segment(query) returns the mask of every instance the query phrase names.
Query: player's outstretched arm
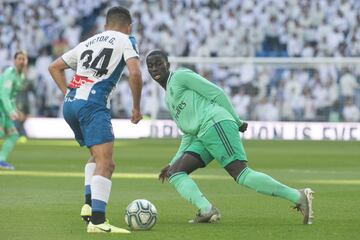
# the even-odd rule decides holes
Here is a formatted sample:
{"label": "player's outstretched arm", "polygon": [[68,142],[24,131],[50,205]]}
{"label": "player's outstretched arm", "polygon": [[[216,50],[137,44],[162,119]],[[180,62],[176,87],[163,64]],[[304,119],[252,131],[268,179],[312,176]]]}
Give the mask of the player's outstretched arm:
{"label": "player's outstretched arm", "polygon": [[139,122],[142,118],[140,107],[141,96],[142,86],[142,77],[140,69],[139,59],[135,57],[131,58],[129,58],[126,63],[128,68],[129,74],[129,85],[132,93],[133,101],[133,106],[132,113],[131,122],[135,124]]}
{"label": "player's outstretched arm", "polygon": [[65,69],[69,68],[69,67],[64,61],[62,58],[59,58],[57,59],[49,65],[48,69],[52,77],[61,91],[65,96],[67,89],[67,87],[65,75]]}

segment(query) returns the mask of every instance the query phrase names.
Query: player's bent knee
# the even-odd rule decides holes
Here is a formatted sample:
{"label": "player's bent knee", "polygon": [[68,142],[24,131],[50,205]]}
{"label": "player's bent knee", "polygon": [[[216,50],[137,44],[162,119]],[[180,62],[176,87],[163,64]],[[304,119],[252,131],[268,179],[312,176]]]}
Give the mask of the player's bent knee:
{"label": "player's bent knee", "polygon": [[99,174],[100,175],[104,176],[111,177],[111,176],[114,171],[115,167],[115,162],[112,160],[108,160],[102,159],[101,161],[98,157],[98,159],[95,158],[96,162],[96,166],[95,175]]}
{"label": "player's bent knee", "polygon": [[16,131],[14,132],[13,132],[7,135],[7,137],[15,141],[20,137],[19,133]]}
{"label": "player's bent knee", "polygon": [[239,175],[247,166],[246,161],[240,160],[235,160],[224,167],[224,168],[232,178],[236,181],[236,180]]}
{"label": "player's bent knee", "polygon": [[190,152],[185,152],[175,163],[171,165],[168,171],[169,176],[173,175],[177,173],[183,172],[187,174],[190,174],[199,168],[201,168],[205,166],[204,162],[201,159],[200,155]]}
{"label": "player's bent knee", "polygon": [[168,176],[170,177],[180,172],[182,172],[186,173],[183,169],[179,168],[178,167],[177,165],[174,165],[170,166],[170,167],[168,171]]}
{"label": "player's bent knee", "polygon": [[7,130],[6,131],[6,137],[15,138],[19,138],[19,134],[16,128],[12,128]]}

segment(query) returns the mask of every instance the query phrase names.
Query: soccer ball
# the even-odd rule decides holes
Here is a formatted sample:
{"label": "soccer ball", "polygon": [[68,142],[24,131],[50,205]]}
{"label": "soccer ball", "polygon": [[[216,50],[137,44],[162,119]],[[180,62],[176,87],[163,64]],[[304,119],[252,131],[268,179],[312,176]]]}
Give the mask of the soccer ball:
{"label": "soccer ball", "polygon": [[154,205],[149,201],[145,199],[137,199],[130,203],[126,209],[125,216],[125,221],[128,226],[133,230],[148,230],[152,228],[155,224],[157,219],[157,211]]}

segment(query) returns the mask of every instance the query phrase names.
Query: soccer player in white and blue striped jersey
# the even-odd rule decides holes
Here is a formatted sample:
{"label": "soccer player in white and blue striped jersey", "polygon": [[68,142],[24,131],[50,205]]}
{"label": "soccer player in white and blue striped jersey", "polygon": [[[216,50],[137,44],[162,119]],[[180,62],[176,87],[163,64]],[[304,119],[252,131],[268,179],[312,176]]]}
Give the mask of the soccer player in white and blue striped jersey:
{"label": "soccer player in white and blue striped jersey", "polygon": [[[129,231],[110,225],[105,219],[105,210],[109,197],[112,183],[111,178],[115,165],[113,158],[113,146],[114,136],[112,128],[109,106],[110,102],[110,96],[126,65],[129,71],[129,83],[133,98],[133,107],[131,121],[135,124],[141,120],[140,103],[142,83],[138,52],[134,37],[129,36],[131,29],[131,16],[128,10],[122,7],[112,7],[107,13],[105,31],[86,40],[57,59],[49,66],[49,70],[54,80],[65,96],[63,112],[66,121],[72,129],[79,144],[90,149],[91,156],[85,167],[85,188],[86,202],[81,212],[82,217],[89,217],[87,231],[94,232],[129,233]],[[64,72],[66,68],[73,68],[76,72],[70,83],[66,84]]]}

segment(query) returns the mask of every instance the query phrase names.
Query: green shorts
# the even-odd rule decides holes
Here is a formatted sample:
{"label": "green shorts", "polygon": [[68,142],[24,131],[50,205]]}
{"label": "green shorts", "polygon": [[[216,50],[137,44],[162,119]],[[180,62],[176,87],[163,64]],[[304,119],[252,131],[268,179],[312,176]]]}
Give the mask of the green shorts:
{"label": "green shorts", "polygon": [[[214,124],[211,128],[207,130],[205,134],[199,138],[195,138],[187,148],[182,152],[193,152],[198,154],[201,158],[205,165],[207,165],[214,159],[223,167],[224,167],[235,160],[240,160],[247,161],[247,159],[245,151],[241,141],[237,124],[234,122],[229,120],[225,120]],[[173,159],[172,163],[177,159]]]}

